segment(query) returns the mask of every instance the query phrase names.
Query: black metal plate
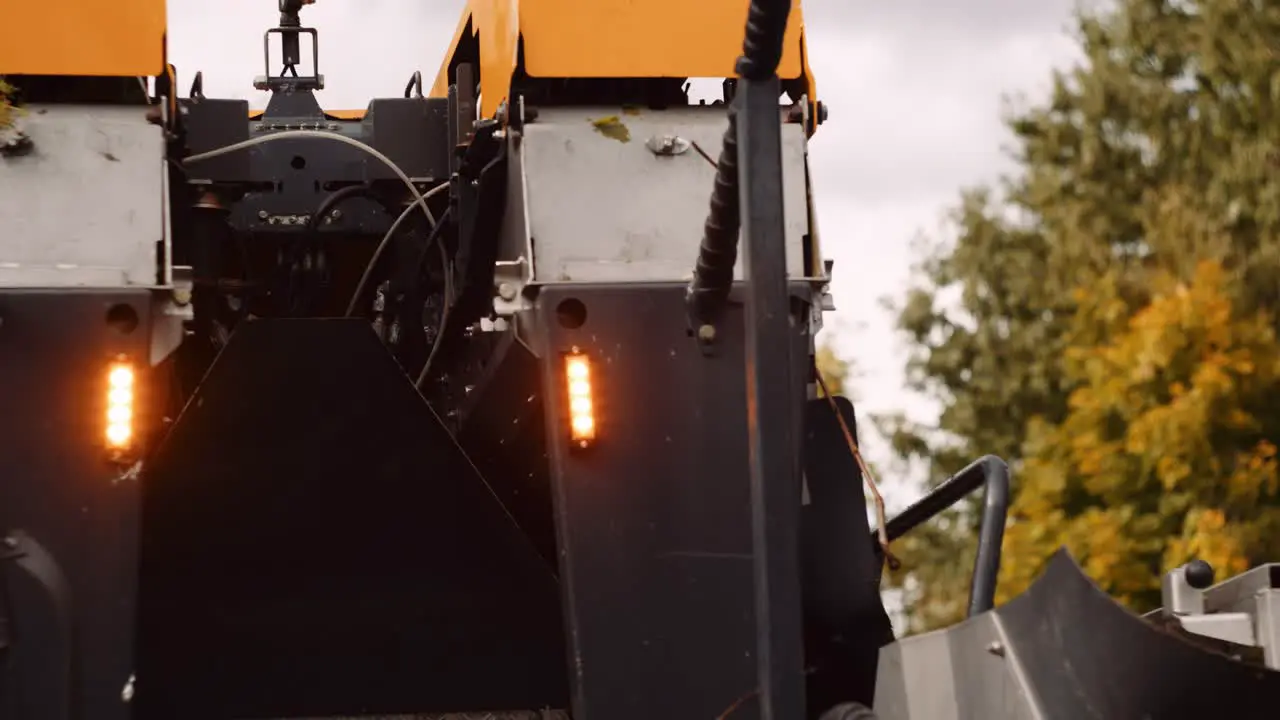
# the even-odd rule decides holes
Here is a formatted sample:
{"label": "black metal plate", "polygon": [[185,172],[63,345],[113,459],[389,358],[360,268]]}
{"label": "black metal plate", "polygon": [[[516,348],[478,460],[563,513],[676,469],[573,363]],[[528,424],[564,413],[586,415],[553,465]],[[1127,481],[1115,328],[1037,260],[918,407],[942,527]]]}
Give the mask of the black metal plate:
{"label": "black metal plate", "polygon": [[997,611],[1002,620],[1026,677],[1033,688],[1043,709],[1054,719],[1077,720],[1082,718],[1170,720],[1201,720],[1209,718],[1256,719],[1275,718],[1280,697],[1280,673],[1247,665],[1205,650],[1152,625],[1122,608],[1090,582],[1064,549],[1051,559],[1044,575],[1028,591]]}
{"label": "black metal plate", "polygon": [[[871,539],[863,478],[830,402],[823,398],[809,401],[805,413],[805,475],[810,501],[801,516],[803,594],[805,613],[807,663],[811,670],[808,685],[808,704],[812,716],[844,702],[854,701],[870,706],[874,697],[879,648],[895,639],[880,593],[882,559]],[[851,402],[839,396],[836,402],[856,443],[856,418]]]}
{"label": "black metal plate", "polygon": [[[126,719],[128,709],[119,698],[132,670],[138,487],[134,481],[116,481],[119,471],[107,463],[102,440],[102,395],[107,364],[120,353],[137,358],[145,368],[149,349],[149,294],[146,290],[109,292],[67,291],[4,291],[0,296],[0,536],[21,529],[49,552],[69,581],[75,633],[77,675],[70,689],[66,685],[65,639],[47,592],[13,567],[0,568],[0,583],[8,580],[11,597],[11,649],[6,666],[0,666],[0,717],[21,719],[75,716],[106,720]],[[132,333],[123,334],[106,323],[108,309],[117,304],[130,306],[140,321]]]}
{"label": "black metal plate", "polygon": [[[758,718],[753,597],[753,562],[747,444],[745,359],[741,308],[731,307],[721,328],[716,357],[704,357],[687,331],[684,285],[659,285],[546,287],[537,298],[535,347],[543,357],[543,386],[552,393],[547,414],[561,560],[560,566],[573,647],[574,713],[577,720],[704,720],[718,717],[739,701],[733,720]],[[599,443],[584,452],[570,448],[562,353],[575,346],[592,357]],[[561,326],[557,316],[562,302],[579,301],[586,307],[586,322],[576,329]],[[809,345],[806,322],[797,322],[792,340],[796,369],[803,368]],[[798,408],[804,398],[804,372],[777,381],[793,385]]]}
{"label": "black metal plate", "polygon": [[[192,155],[204,153],[245,141],[250,137],[248,120],[249,104],[247,100],[213,99],[183,99],[178,102],[183,113],[182,125],[185,131],[185,144]],[[192,173],[194,177],[220,182],[243,182],[255,179],[250,177],[250,151],[228,154],[202,162]]]}
{"label": "black metal plate", "polygon": [[[448,100],[443,98],[391,98],[372,100],[361,126],[368,143],[388,157],[413,178],[430,178],[437,182],[448,178],[450,174],[450,161],[455,146],[449,136]],[[368,170],[370,178],[376,180],[396,180],[395,174],[379,162],[372,161]]]}
{"label": "black metal plate", "polygon": [[550,571],[364,321],[358,320],[260,320],[241,325],[149,466],[146,482],[138,706],[141,720],[529,709],[565,706],[567,691],[557,586]]}
{"label": "black metal plate", "polygon": [[546,448],[546,429],[538,359],[513,333],[504,333],[497,343],[473,390],[468,396],[458,440],[468,455],[545,559],[554,567],[558,564]]}

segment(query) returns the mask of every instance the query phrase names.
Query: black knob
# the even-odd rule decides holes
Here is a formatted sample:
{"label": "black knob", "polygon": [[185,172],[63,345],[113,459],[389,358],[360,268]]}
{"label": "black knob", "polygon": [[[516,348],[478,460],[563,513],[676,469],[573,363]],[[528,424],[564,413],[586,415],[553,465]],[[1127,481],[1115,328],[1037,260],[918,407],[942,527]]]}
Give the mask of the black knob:
{"label": "black knob", "polygon": [[1202,590],[1208,588],[1213,584],[1215,571],[1211,565],[1205,561],[1197,559],[1192,561],[1185,566],[1184,571],[1184,576],[1189,585],[1194,588]]}

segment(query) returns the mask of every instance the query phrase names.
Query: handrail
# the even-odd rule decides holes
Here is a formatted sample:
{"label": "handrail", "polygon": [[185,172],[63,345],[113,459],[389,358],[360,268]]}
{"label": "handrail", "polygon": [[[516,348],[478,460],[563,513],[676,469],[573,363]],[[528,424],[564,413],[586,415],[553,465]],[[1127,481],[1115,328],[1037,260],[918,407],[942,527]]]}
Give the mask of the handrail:
{"label": "handrail", "polygon": [[941,483],[928,494],[886,523],[886,530],[889,540],[893,540],[941,514],[980,487],[985,487],[978,548],[972,576],[967,612],[970,617],[993,609],[997,581],[1001,560],[1001,550],[1008,513],[1010,486],[1010,472],[1007,462],[994,455],[986,455]]}

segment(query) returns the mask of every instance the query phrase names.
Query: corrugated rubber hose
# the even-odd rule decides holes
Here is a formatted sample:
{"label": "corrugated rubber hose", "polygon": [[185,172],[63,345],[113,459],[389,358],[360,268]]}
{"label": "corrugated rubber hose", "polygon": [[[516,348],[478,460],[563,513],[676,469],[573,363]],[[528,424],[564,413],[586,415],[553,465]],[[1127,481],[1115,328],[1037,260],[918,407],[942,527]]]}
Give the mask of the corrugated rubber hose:
{"label": "corrugated rubber hose", "polygon": [[[739,183],[736,103],[728,103],[728,124],[717,163],[716,177],[689,296],[692,316],[698,324],[712,324],[718,317],[728,299],[737,258],[740,227]],[[746,80],[765,80],[775,74],[781,59],[786,26],[792,4],[791,0],[752,0],[749,10],[742,56],[738,59],[736,67],[739,76]]]}

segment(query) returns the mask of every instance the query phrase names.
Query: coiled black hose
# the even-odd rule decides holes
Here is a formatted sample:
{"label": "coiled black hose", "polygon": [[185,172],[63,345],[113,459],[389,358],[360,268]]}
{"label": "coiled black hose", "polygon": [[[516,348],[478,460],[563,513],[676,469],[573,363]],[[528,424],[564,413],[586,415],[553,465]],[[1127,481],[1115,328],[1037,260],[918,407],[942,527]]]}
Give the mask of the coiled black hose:
{"label": "coiled black hose", "polygon": [[742,56],[737,63],[737,72],[743,78],[749,80],[766,80],[776,72],[782,56],[785,32],[793,0],[752,0],[749,9]]}
{"label": "coiled black hose", "polygon": [[[717,163],[717,172],[689,296],[692,316],[698,324],[713,324],[729,298],[737,257],[741,222],[740,217],[737,128],[737,108],[735,102],[728,105],[728,124]],[[749,9],[742,55],[735,64],[738,75],[745,80],[766,80],[776,73],[783,51],[783,43],[792,0],[752,0]]]}

